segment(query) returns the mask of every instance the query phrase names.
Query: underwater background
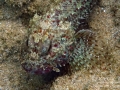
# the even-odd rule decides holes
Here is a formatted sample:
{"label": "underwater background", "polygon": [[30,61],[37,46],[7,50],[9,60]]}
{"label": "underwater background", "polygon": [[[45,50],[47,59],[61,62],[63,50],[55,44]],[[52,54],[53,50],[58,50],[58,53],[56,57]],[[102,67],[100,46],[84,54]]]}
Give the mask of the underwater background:
{"label": "underwater background", "polygon": [[[119,90],[120,86],[120,24],[120,0],[0,0],[0,90]],[[56,35],[52,39],[51,34]],[[42,40],[42,42],[38,43],[37,39],[38,40]],[[55,30],[60,30],[57,34]],[[41,35],[41,31],[46,32]],[[61,37],[60,35],[64,36],[65,38]]]}

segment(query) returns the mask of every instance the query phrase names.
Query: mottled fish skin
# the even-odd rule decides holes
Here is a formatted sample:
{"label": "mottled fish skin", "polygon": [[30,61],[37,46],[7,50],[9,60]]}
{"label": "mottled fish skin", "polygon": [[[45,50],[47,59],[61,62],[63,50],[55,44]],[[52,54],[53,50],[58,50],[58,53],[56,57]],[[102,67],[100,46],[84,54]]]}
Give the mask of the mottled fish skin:
{"label": "mottled fish skin", "polygon": [[[26,58],[22,61],[22,65],[24,69],[28,72],[35,74],[46,74],[52,71],[60,72],[59,67],[65,66],[66,64],[70,62],[70,59],[73,51],[77,50],[78,49],[74,48],[75,46],[79,47],[80,44],[76,45],[74,44],[77,44],[77,39],[79,35],[78,34],[76,39],[76,31],[79,27],[80,24],[84,22],[80,22],[80,20],[88,18],[89,14],[90,10],[91,12],[91,7],[92,7],[95,0],[64,0],[58,5],[60,6],[55,7],[49,12],[46,13],[46,14],[41,17],[36,14],[33,18],[34,19],[37,17],[39,17],[39,21],[38,19],[36,20],[40,22],[38,22],[37,25],[32,24],[31,28],[33,29],[33,25],[35,27],[34,29],[29,36],[28,41],[27,50],[28,48],[28,53],[26,54],[27,58],[26,60]],[[74,51],[73,53],[75,53]],[[34,22],[35,24],[35,21]]]}

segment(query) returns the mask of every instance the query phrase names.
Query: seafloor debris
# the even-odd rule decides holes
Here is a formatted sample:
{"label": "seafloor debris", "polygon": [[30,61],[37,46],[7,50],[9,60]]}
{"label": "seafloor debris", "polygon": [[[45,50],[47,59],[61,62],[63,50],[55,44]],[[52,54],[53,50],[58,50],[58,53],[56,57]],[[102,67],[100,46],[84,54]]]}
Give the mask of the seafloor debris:
{"label": "seafloor debris", "polygon": [[79,64],[85,61],[81,61],[83,60],[87,61],[86,58],[90,60],[90,55],[87,55],[92,44],[87,43],[90,42],[89,39],[87,39],[93,32],[89,30],[79,30],[80,25],[85,24],[83,21],[88,17],[93,5],[94,5],[95,1],[96,0],[64,0],[56,7],[54,7],[48,12],[44,15],[43,16],[39,16],[36,14],[30,22],[30,34],[27,41],[27,50],[22,54],[24,54],[22,58],[22,65],[25,70],[31,73],[38,74],[45,74],[50,72],[53,71],[59,72],[59,67],[65,66],[67,62],[68,63],[74,66],[74,62],[77,62],[78,64],[77,63],[78,66],[82,64]]}
{"label": "seafloor debris", "polygon": [[8,5],[17,6],[21,7],[22,6],[25,4],[29,3],[31,0],[5,0],[5,1]]}

